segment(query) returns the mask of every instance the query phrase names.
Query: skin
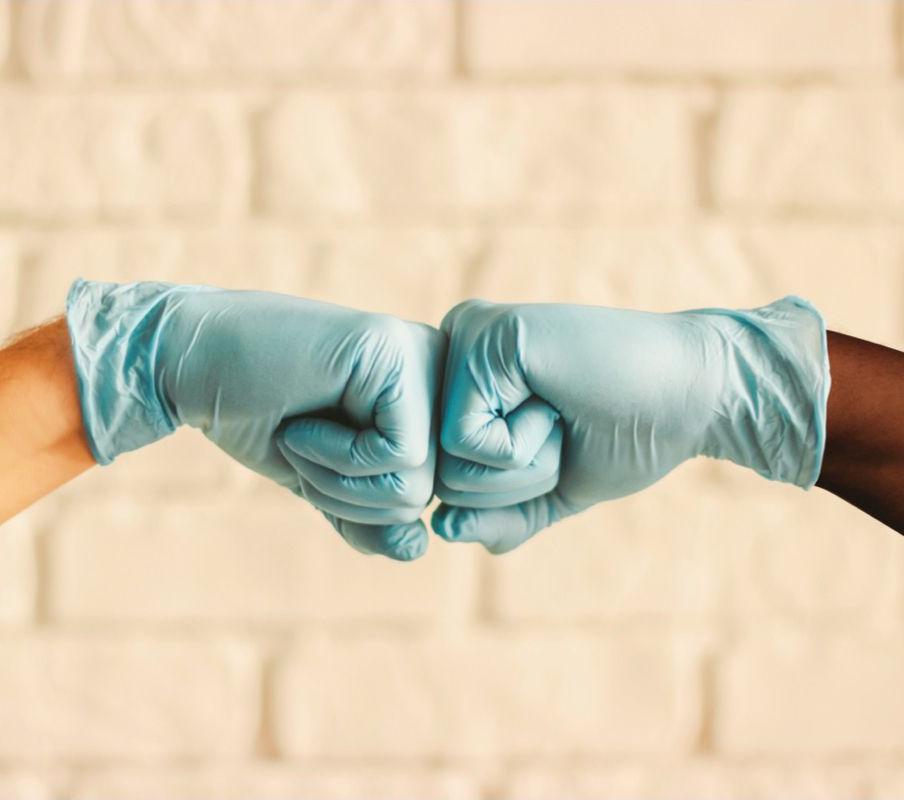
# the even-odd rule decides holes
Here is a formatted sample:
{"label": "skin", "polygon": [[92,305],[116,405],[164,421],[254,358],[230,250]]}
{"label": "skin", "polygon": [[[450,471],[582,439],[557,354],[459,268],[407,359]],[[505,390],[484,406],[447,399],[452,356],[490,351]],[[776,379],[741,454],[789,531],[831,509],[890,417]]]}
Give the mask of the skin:
{"label": "skin", "polygon": [[904,533],[904,353],[846,335],[829,332],[828,337],[832,383],[828,404],[826,449],[818,486],[842,498],[900,533]]}
{"label": "skin", "polygon": [[0,521],[7,520],[36,501],[94,466],[95,461],[83,433],[76,379],[65,320],[58,319],[42,327],[22,333],[0,351]]}
{"label": "skin", "polygon": [[[0,350],[0,522],[6,520],[95,465],[83,431],[76,380],[65,319],[59,319],[39,328],[24,332]],[[828,336],[832,383],[828,404],[827,445],[818,486],[849,502],[900,533],[904,531],[904,353],[832,331]]]}

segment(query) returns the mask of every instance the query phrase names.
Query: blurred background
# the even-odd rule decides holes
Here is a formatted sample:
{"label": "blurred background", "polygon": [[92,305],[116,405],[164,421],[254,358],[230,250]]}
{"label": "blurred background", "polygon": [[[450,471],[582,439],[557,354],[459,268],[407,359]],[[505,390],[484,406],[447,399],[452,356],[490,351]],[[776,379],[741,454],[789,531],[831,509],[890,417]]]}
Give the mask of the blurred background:
{"label": "blurred background", "polygon": [[[58,314],[73,277],[127,281],[152,278],[289,292],[435,323],[459,299],[580,302],[665,310],[708,305],[755,306],[792,292],[814,301],[834,329],[904,348],[904,5],[873,0],[0,0],[0,335]],[[401,565],[353,553],[305,504],[234,464],[191,430],[77,480],[0,530],[0,794],[2,798],[424,800],[902,798],[904,788],[904,541],[819,489],[806,493],[718,463],[689,463],[653,489],[559,525],[503,559],[435,540],[423,561]]]}

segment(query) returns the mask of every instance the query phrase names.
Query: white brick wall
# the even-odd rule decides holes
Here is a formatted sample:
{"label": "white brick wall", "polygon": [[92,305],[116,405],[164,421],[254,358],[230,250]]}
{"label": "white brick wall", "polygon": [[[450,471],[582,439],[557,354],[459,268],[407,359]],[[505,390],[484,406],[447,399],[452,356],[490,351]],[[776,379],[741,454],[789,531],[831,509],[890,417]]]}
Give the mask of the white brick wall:
{"label": "white brick wall", "polygon": [[0,94],[0,173],[0,215],[27,221],[45,222],[55,218],[129,220],[222,218],[242,211],[248,197],[247,140],[234,102],[231,97],[202,95],[186,99],[177,95],[89,94],[82,96],[59,93],[42,94],[19,89]]}
{"label": "white brick wall", "polygon": [[899,637],[879,638],[860,635],[821,635],[775,632],[769,639],[754,633],[728,653],[717,679],[714,739],[716,750],[739,755],[818,755],[899,754],[904,748],[904,706],[896,688],[904,660],[904,645]]}
{"label": "white brick wall", "polygon": [[856,89],[799,88],[780,90],[773,87],[728,93],[715,135],[714,178],[716,198],[731,209],[744,212],[774,214],[779,211],[802,214],[815,212],[861,216],[874,212],[899,213],[904,203],[904,128],[901,93],[894,87]]}
{"label": "white brick wall", "polygon": [[[710,305],[755,306],[792,292],[812,299],[835,328],[904,348],[904,150],[901,12],[890,0],[747,0],[743,2],[594,0],[0,0],[0,336],[58,314],[72,278],[171,280],[283,291],[435,322],[463,297],[611,304],[658,310]],[[591,510],[502,559],[434,540],[425,559],[404,566],[354,554],[311,509],[233,463],[194,432],[185,432],[85,476],[3,528],[0,538],[0,800],[137,800],[421,798],[451,800],[773,800],[899,800],[904,794],[904,733],[898,676],[904,660],[904,551],[897,535],[827,495],[778,487],[722,463],[690,463],[643,495]]]}

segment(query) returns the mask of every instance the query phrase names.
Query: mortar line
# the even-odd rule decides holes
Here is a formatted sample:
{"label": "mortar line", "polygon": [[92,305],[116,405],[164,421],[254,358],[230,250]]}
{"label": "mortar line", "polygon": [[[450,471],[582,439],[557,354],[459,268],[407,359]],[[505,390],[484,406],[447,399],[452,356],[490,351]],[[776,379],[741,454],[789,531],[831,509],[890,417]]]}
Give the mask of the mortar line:
{"label": "mortar line", "polygon": [[452,4],[452,32],[451,55],[451,78],[469,82],[472,78],[468,64],[465,37],[468,10],[466,6],[467,0],[449,0]]}

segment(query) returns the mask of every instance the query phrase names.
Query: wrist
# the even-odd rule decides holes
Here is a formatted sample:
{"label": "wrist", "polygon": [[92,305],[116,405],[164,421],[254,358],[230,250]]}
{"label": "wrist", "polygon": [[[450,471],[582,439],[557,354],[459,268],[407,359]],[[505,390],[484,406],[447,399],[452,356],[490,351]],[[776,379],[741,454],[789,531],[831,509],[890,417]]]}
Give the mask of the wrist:
{"label": "wrist", "polygon": [[66,315],[78,385],[84,430],[92,453],[99,464],[108,464],[122,453],[140,448],[172,433],[179,424],[160,389],[158,355],[169,300],[179,287],[162,283],[113,284],[80,280],[73,284],[67,298]]}
{"label": "wrist", "polygon": [[825,326],[822,316],[810,303],[797,297],[786,297],[764,307],[750,310],[704,309],[687,313],[702,320],[709,333],[703,359],[704,369],[717,371],[720,376],[717,393],[712,402],[713,414],[706,433],[702,454],[733,461],[769,479],[810,488],[818,478],[825,446],[826,410],[830,381]]}

